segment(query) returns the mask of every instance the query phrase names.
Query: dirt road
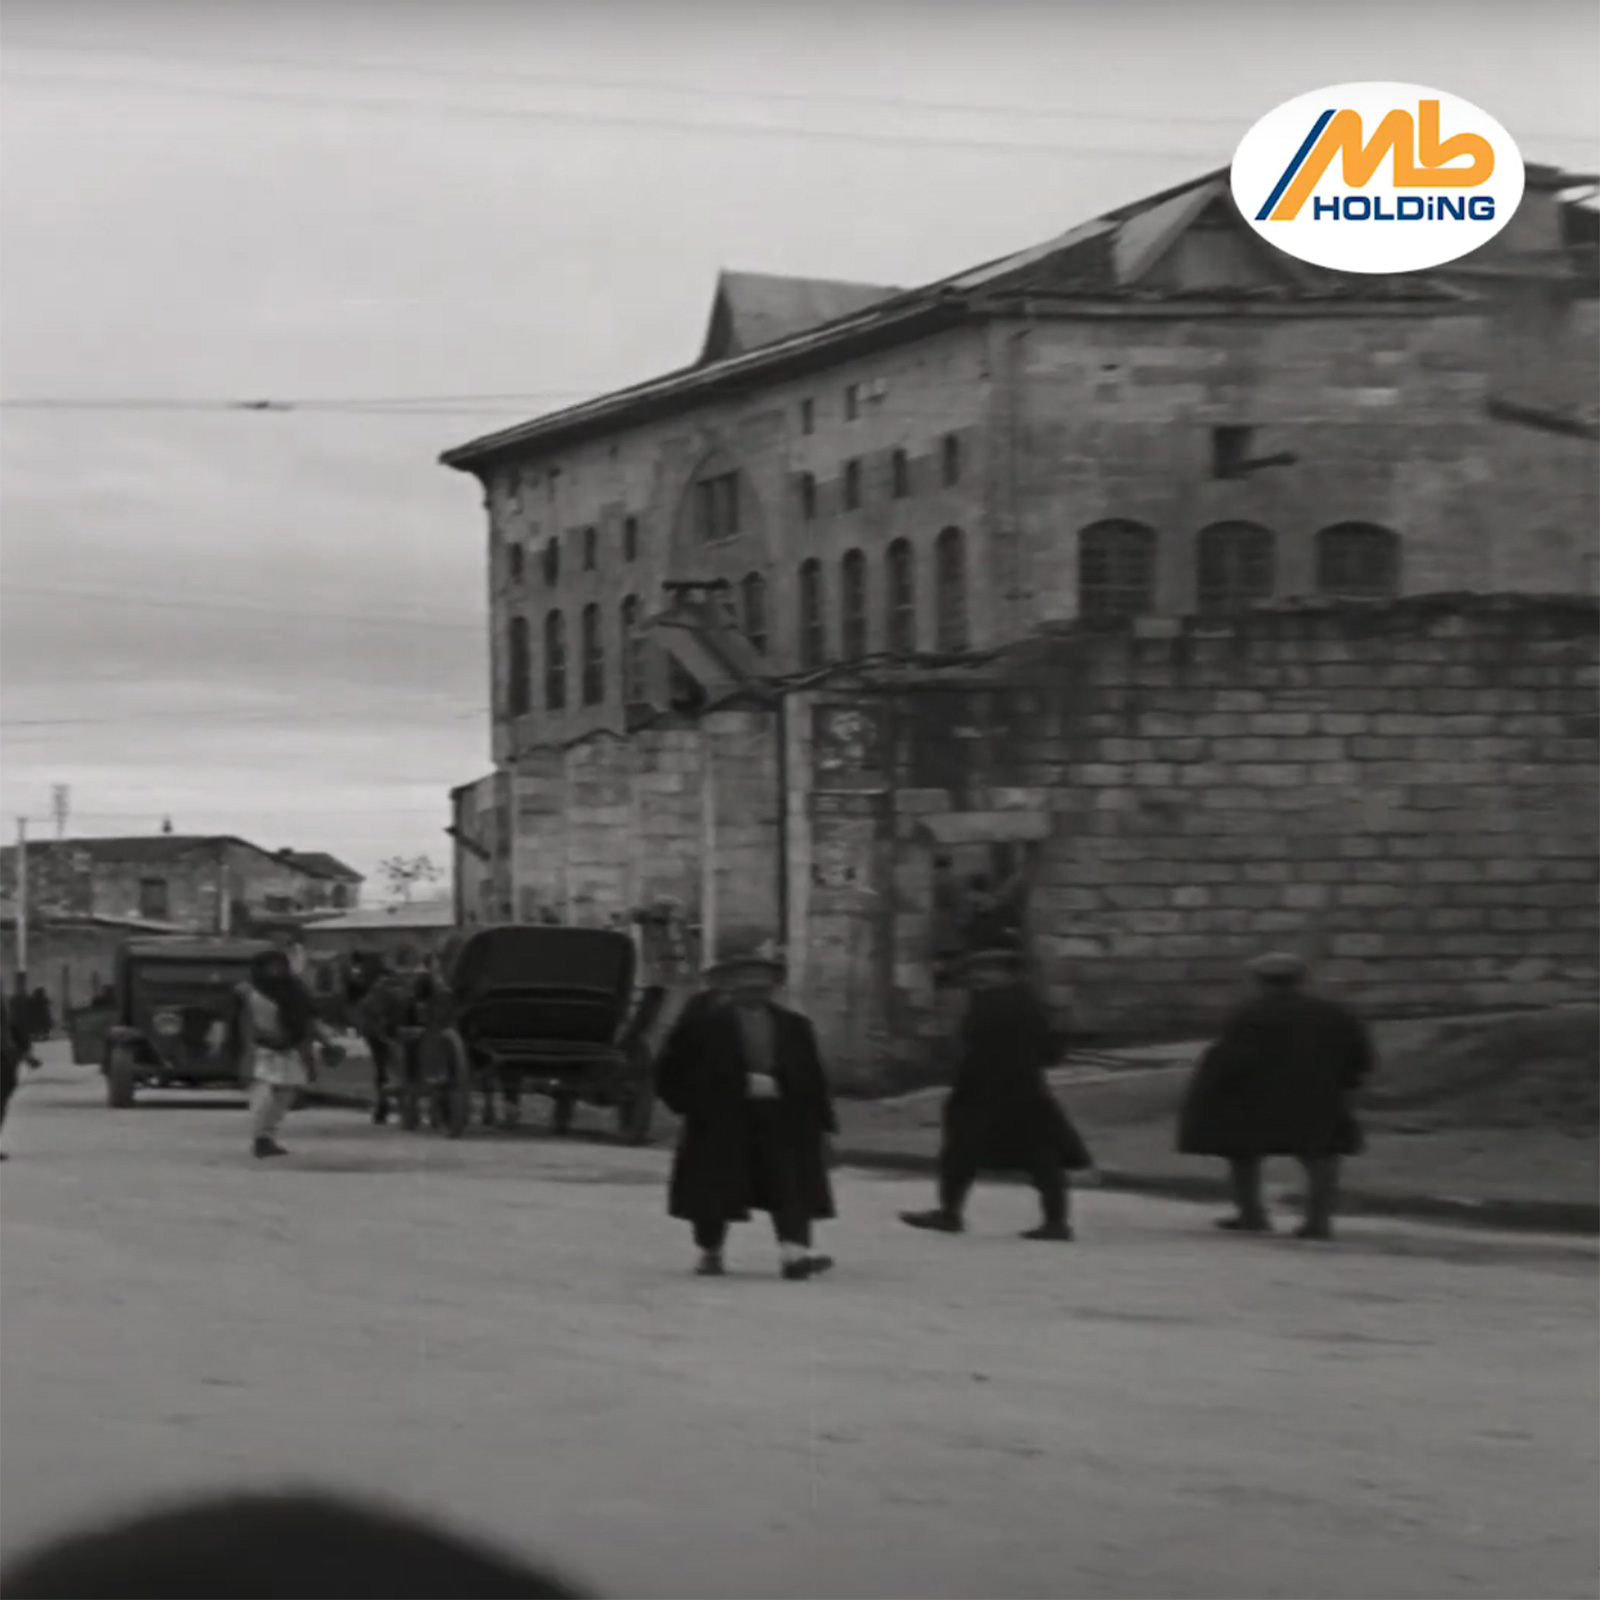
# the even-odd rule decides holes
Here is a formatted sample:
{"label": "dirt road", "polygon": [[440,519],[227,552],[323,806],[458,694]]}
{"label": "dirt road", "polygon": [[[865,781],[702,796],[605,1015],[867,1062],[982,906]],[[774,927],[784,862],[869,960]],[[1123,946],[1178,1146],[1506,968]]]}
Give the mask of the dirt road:
{"label": "dirt road", "polygon": [[1078,1245],[1025,1244],[1026,1191],[984,1192],[967,1238],[921,1237],[894,1222],[922,1185],[844,1173],[833,1278],[798,1286],[777,1279],[769,1239],[753,1228],[735,1236],[734,1277],[694,1280],[682,1231],[661,1216],[663,1153],[529,1139],[448,1143],[373,1129],[347,1112],[311,1111],[290,1126],[291,1161],[250,1163],[237,1109],[159,1107],[109,1114],[80,1070],[54,1065],[28,1079],[14,1106],[0,1191],[0,1523],[5,1549],[101,1504],[170,1488],[299,1477],[384,1489],[557,1560],[611,1596],[1569,1597],[1597,1592],[1597,1267],[1592,1246],[1355,1224],[1332,1250],[1215,1235],[1200,1209],[1090,1193],[1080,1198]]}

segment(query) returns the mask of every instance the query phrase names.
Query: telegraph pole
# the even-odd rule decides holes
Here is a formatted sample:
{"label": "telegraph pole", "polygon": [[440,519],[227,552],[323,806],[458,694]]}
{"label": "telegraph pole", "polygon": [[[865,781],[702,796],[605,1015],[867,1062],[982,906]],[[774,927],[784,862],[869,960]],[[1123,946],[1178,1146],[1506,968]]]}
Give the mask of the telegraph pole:
{"label": "telegraph pole", "polygon": [[70,785],[59,784],[52,787],[52,807],[56,828],[56,837],[58,841],[64,838],[66,826],[70,812]]}
{"label": "telegraph pole", "polygon": [[19,994],[26,993],[26,981],[28,965],[27,935],[28,923],[27,819],[19,816],[17,822],[15,911],[16,915],[16,987]]}

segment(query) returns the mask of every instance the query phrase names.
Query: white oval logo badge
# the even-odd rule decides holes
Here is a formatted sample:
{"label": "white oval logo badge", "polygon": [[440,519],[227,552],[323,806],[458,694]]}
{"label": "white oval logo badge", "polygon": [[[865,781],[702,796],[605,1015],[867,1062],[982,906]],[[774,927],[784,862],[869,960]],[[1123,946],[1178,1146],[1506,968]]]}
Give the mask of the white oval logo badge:
{"label": "white oval logo badge", "polygon": [[1301,95],[1266,114],[1242,138],[1231,167],[1231,190],[1240,213],[1261,237],[1291,256],[1325,268],[1355,273],[1392,274],[1423,271],[1457,259],[1484,244],[1508,224],[1521,202],[1525,179],[1523,158],[1502,124],[1466,100],[1431,88],[1400,83],[1349,83]]}

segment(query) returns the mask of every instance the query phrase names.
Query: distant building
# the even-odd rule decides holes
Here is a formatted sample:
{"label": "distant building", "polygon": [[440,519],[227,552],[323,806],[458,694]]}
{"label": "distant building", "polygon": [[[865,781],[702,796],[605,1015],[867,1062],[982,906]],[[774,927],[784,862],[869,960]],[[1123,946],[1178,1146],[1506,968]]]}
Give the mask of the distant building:
{"label": "distant building", "polygon": [[[241,932],[263,920],[296,919],[358,904],[362,876],[329,855],[267,850],[234,836],[163,834],[134,837],[43,840],[27,845],[29,920],[59,917],[136,919],[183,932]],[[12,901],[17,891],[16,847],[0,849],[0,893]]]}

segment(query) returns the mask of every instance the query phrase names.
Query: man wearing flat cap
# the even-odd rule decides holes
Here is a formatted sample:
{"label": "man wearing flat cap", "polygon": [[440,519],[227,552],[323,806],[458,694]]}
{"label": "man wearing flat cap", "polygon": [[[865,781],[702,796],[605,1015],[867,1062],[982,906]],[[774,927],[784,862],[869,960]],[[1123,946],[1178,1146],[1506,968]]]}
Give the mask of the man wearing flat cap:
{"label": "man wearing flat cap", "polygon": [[1179,1153],[1223,1158],[1228,1163],[1236,1212],[1218,1224],[1229,1231],[1260,1233],[1272,1230],[1262,1191],[1262,1165],[1271,1156],[1291,1156],[1303,1164],[1307,1184],[1305,1215],[1297,1237],[1322,1241],[1331,1240],[1341,1158],[1360,1153],[1364,1139],[1352,1105],[1355,1094],[1376,1067],[1369,1030],[1351,1010],[1334,1000],[1306,992],[1307,968],[1297,956],[1276,951],[1249,963],[1259,992],[1234,1012],[1195,1069],[1179,1118]]}
{"label": "man wearing flat cap", "polygon": [[939,1160],[939,1205],[934,1210],[901,1214],[903,1222],[922,1230],[951,1233],[963,1232],[966,1199],[981,1172],[1026,1172],[1040,1196],[1043,1222],[1023,1237],[1039,1240],[1071,1241],[1069,1172],[1092,1167],[1089,1149],[1051,1090],[1046,1073],[1059,1056],[1050,1020],[1028,973],[1025,957],[1013,948],[978,951],[959,962],[953,976],[970,990],[955,1081],[944,1108],[942,1145]]}
{"label": "man wearing flat cap", "polygon": [[826,1270],[832,1262],[812,1250],[813,1222],[835,1216],[825,1141],[837,1128],[832,1098],[810,1022],[774,1000],[785,970],[770,940],[730,932],[705,975],[706,989],[689,1002],[667,1039],[656,1064],[660,1100],[683,1119],[669,1190],[669,1215],[692,1224],[702,1276],[723,1276],[725,1241],[730,1224],[749,1220],[752,1210],[769,1213],[779,1243],[784,1279],[804,1280]]}

